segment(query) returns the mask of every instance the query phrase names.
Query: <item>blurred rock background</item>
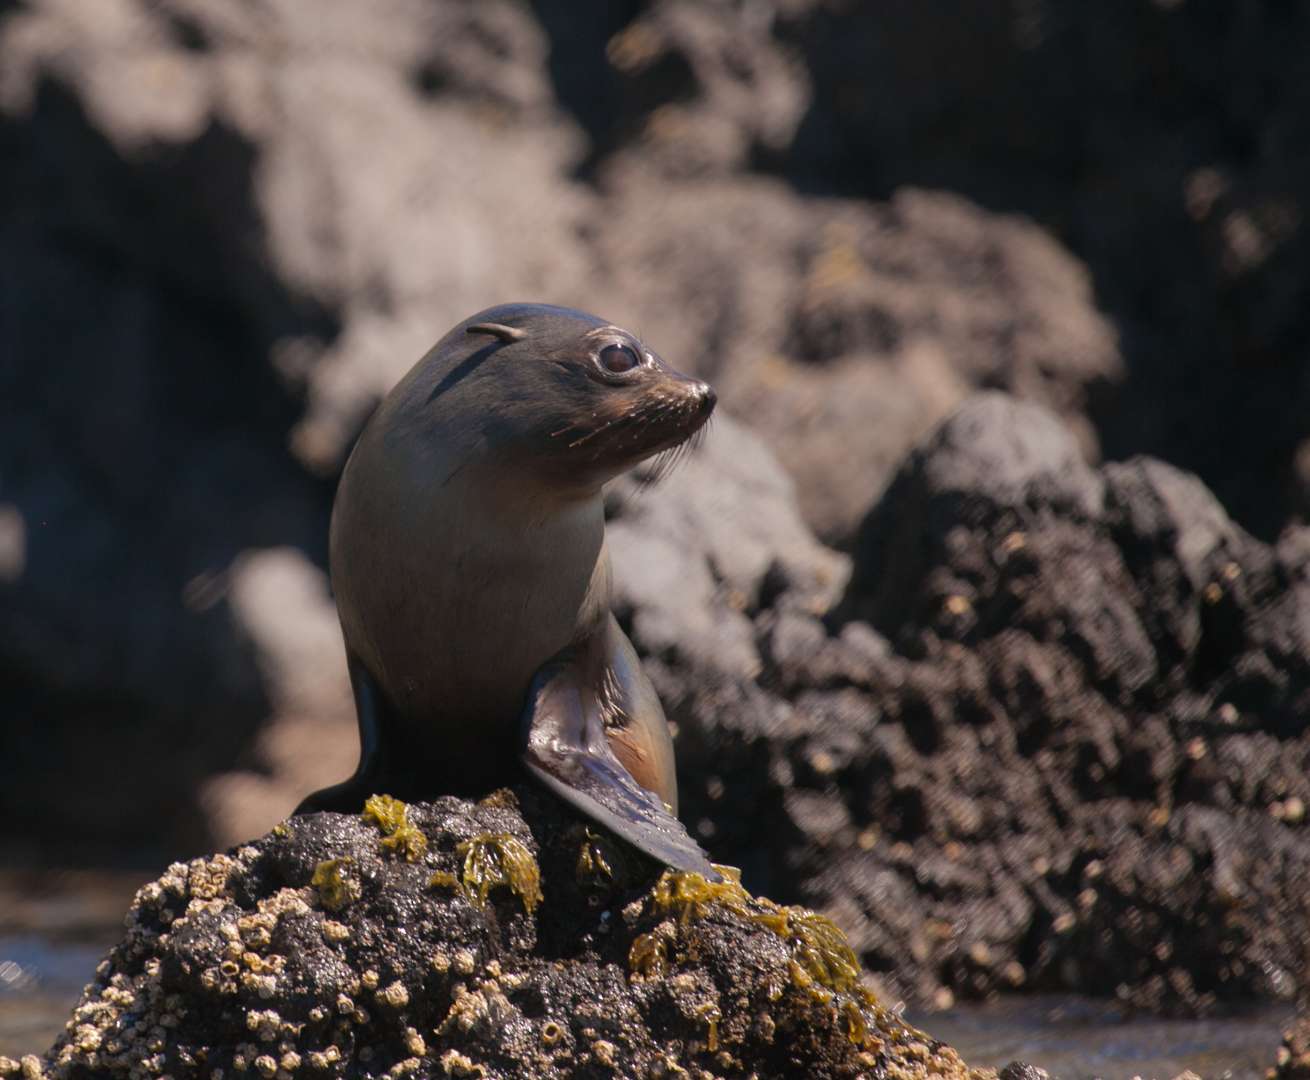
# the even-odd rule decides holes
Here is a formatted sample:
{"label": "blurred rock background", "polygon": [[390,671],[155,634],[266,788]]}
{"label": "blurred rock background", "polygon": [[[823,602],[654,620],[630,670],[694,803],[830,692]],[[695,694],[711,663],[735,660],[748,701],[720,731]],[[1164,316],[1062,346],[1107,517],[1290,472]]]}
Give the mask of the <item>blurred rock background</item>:
{"label": "blurred rock background", "polygon": [[743,865],[751,888],[829,910],[892,992],[934,1003],[1001,990],[1085,989],[1162,1011],[1204,1012],[1231,998],[1294,999],[1310,971],[1309,889],[1310,507],[1310,11],[1279,0],[1113,0],[590,2],[484,0],[0,0],[0,859],[13,866],[91,861],[147,867],[254,836],[355,762],[353,722],[324,564],[331,491],[353,438],[378,398],[452,323],[493,302],[532,298],[582,307],[639,330],[674,364],[714,380],[725,412],[699,459],[644,496],[621,484],[611,496],[622,611],[679,727],[686,818],[719,859]]}

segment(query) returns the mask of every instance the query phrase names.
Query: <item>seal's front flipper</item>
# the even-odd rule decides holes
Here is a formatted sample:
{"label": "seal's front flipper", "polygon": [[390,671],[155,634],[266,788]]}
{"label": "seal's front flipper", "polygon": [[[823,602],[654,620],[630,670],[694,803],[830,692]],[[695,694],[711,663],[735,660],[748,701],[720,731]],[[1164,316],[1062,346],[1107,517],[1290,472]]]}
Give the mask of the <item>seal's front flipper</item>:
{"label": "seal's front flipper", "polygon": [[383,726],[386,721],[385,703],[373,678],[355,657],[348,655],[348,665],[359,728],[360,746],[360,760],[355,774],[345,781],[317,791],[306,797],[294,811],[295,815],[324,811],[359,813],[366,799],[382,790],[384,770],[382,756]]}
{"label": "seal's front flipper", "polygon": [[543,783],[563,799],[652,858],[680,870],[695,871],[714,881],[722,880],[701,849],[655,794],[638,784],[615,756],[605,730],[601,703],[590,688],[596,684],[586,671],[585,656],[567,655],[544,666],[533,680],[524,719],[524,764]]}

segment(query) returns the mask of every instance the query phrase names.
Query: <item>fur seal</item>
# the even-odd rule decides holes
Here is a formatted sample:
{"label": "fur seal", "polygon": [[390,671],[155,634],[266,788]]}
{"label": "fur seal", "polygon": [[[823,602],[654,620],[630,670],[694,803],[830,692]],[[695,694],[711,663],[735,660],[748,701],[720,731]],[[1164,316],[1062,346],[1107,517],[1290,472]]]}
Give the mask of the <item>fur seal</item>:
{"label": "fur seal", "polygon": [[360,435],[344,470],[334,502],[330,533],[330,571],[345,642],[360,731],[361,761],[352,779],[310,796],[297,811],[357,810],[366,796],[383,790],[402,798],[482,794],[515,778],[520,766],[594,820],[660,862],[719,878],[678,819],[675,764],[667,720],[631,644],[610,611],[611,574],[601,492],[605,482],[651,456],[683,446],[704,425],[716,403],[711,386],[676,372],[632,333],[578,310],[535,304],[509,304],[484,310],[449,331],[384,399]]}

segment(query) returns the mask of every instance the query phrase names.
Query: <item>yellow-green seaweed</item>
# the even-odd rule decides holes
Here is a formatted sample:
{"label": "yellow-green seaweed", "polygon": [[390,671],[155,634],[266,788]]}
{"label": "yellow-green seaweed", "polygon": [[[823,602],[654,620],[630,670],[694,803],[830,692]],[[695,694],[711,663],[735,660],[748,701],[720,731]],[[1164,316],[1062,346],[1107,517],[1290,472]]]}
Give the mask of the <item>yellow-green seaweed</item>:
{"label": "yellow-green seaweed", "polygon": [[712,1002],[707,1002],[696,1010],[697,1016],[706,1021],[707,1025],[706,1050],[711,1053],[717,1052],[718,1046],[718,1026],[722,1017],[720,1009]]}
{"label": "yellow-green seaweed", "polygon": [[628,962],[631,971],[644,977],[662,977],[667,974],[669,967],[667,942],[656,932],[649,932],[636,936],[629,950]]}
{"label": "yellow-green seaweed", "polygon": [[845,1018],[848,1039],[855,1045],[863,1045],[869,1037],[869,1025],[863,1010],[858,1003],[853,1000],[847,1000],[843,1003],[842,1011]]}
{"label": "yellow-green seaweed", "polygon": [[519,809],[519,802],[513,791],[507,788],[499,788],[480,800],[478,805],[485,808],[504,809],[510,809],[515,810]]}
{"label": "yellow-green seaweed", "polygon": [[414,862],[422,858],[427,850],[428,843],[426,835],[408,820],[408,808],[405,803],[387,794],[375,794],[366,800],[361,816],[376,825],[383,834],[381,845],[384,850],[402,855],[406,861]]}
{"label": "yellow-green seaweed", "polygon": [[[789,948],[788,968],[792,985],[818,1003],[832,1007],[845,1022],[846,1033],[853,1043],[863,1046],[870,1037],[870,1019],[866,1010],[879,1008],[875,995],[860,984],[860,962],[842,932],[830,919],[804,907],[779,905],[763,897],[754,897],[740,884],[740,872],[733,867],[715,866],[725,880],[715,883],[696,873],[666,869],[648,895],[648,910],[655,915],[675,917],[681,929],[704,918],[715,905],[751,920],[776,935]],[[655,932],[638,935],[629,950],[629,969],[645,977],[666,974],[670,966],[668,943]]]}
{"label": "yellow-green seaweed", "polygon": [[685,926],[694,919],[698,920],[704,917],[710,904],[716,903],[737,912],[746,913],[752,897],[740,884],[740,871],[733,867],[715,866],[725,880],[713,883],[699,873],[666,869],[651,891],[650,898],[655,911],[661,914],[676,914],[681,925]]}
{"label": "yellow-green seaweed", "polygon": [[607,884],[612,881],[614,872],[612,865],[613,853],[603,838],[589,828],[584,829],[575,869],[575,877],[580,885],[595,884]]}
{"label": "yellow-green seaweed", "polygon": [[793,961],[814,983],[836,992],[847,993],[857,986],[860,972],[859,962],[841,930],[829,919],[810,910],[798,907],[776,907],[774,911],[765,913],[766,917],[755,920],[767,926],[789,943]]}
{"label": "yellow-green seaweed", "polygon": [[340,858],[322,861],[317,864],[311,878],[311,884],[318,892],[319,898],[324,908],[333,911],[338,910],[360,896],[360,886],[348,873],[355,861],[348,856]]}
{"label": "yellow-green seaweed", "polygon": [[529,848],[521,841],[509,833],[483,833],[459,844],[455,852],[464,858],[462,887],[467,896],[480,906],[485,906],[489,892],[498,886],[506,886],[519,896],[527,912],[532,913],[543,898],[540,887],[540,869]]}
{"label": "yellow-green seaweed", "polygon": [[434,888],[450,888],[458,890],[462,890],[462,884],[459,878],[453,873],[446,871],[438,870],[431,875],[428,882],[429,887]]}

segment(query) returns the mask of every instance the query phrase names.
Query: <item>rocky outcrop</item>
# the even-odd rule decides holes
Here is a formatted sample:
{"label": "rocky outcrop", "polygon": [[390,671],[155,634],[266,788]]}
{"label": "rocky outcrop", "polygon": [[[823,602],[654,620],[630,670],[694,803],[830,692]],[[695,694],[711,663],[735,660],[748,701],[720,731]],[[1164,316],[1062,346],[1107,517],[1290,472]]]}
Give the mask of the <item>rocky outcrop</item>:
{"label": "rocky outcrop", "polygon": [[750,614],[762,668],[757,680],[724,678],[694,658],[656,661],[657,684],[678,727],[684,814],[717,857],[740,864],[753,887],[828,911],[893,991],[932,1001],[1007,989],[1069,989],[1115,995],[1145,1008],[1195,1011],[1251,995],[1289,999],[1302,987],[1310,920],[1300,879],[1310,853],[1304,717],[1310,707],[1310,580],[1304,531],[1267,547],[1235,526],[1197,480],[1151,459],[1091,469],[1055,416],[998,394],[974,398],[911,456],[861,530],[846,595],[825,620],[785,584]]}
{"label": "rocky outcrop", "polygon": [[1283,1040],[1276,1054],[1274,1066],[1268,1073],[1271,1080],[1306,1080],[1310,1075],[1310,1016],[1301,1016],[1284,1034]]}
{"label": "rocky outcrop", "polygon": [[[1310,288],[1310,235],[1305,226],[1310,169],[1306,121],[1310,74],[1300,60],[1310,46],[1310,17],[1302,8],[1264,1],[1214,12],[1190,3],[1118,4],[1110,11],[1067,0],[1017,5],[996,0],[942,0],[893,6],[790,0],[754,5],[704,5],[687,0],[632,4],[632,20],[607,43],[555,33],[553,43],[579,71],[607,71],[608,108],[599,113],[582,95],[561,95],[605,152],[598,169],[631,161],[674,186],[690,169],[710,177],[748,167],[785,178],[797,191],[883,200],[906,188],[948,189],[994,211],[1024,214],[1048,228],[1087,265],[1098,299],[1119,327],[1127,378],[1115,385],[1097,384],[1088,410],[1110,457],[1149,453],[1198,473],[1237,519],[1266,539],[1310,510],[1310,389],[1303,375]],[[566,5],[538,0],[538,10],[550,12]]]}
{"label": "rocky outcrop", "polygon": [[590,1076],[925,1077],[994,1078],[992,1070],[969,1070],[952,1050],[909,1027],[860,986],[855,959],[834,926],[812,913],[752,898],[735,882],[714,886],[698,875],[659,871],[597,836],[544,795],[503,791],[477,804],[451,799],[407,807],[381,796],[367,802],[363,816],[324,814],[290,820],[250,846],[175,866],[139,892],[128,915],[126,936],[99,968],[61,1037],[43,1061],[0,1059],[0,1076],[51,1078],[222,1075],[365,1077],[418,1075],[517,1078]]}
{"label": "rocky outcrop", "polygon": [[1086,272],[1041,230],[1024,221],[984,213],[968,202],[944,193],[904,189],[886,204],[798,197],[777,181],[730,179],[685,181],[672,187],[639,164],[626,163],[607,173],[607,206],[621,221],[596,227],[596,253],[604,273],[596,288],[596,303],[627,310],[666,356],[675,356],[714,383],[727,407],[765,437],[796,483],[801,509],[811,527],[829,542],[847,546],[854,529],[912,444],[976,386],[999,386],[1061,412],[1094,456],[1098,442],[1084,415],[1089,395],[1122,375],[1115,332],[1095,308]]}

